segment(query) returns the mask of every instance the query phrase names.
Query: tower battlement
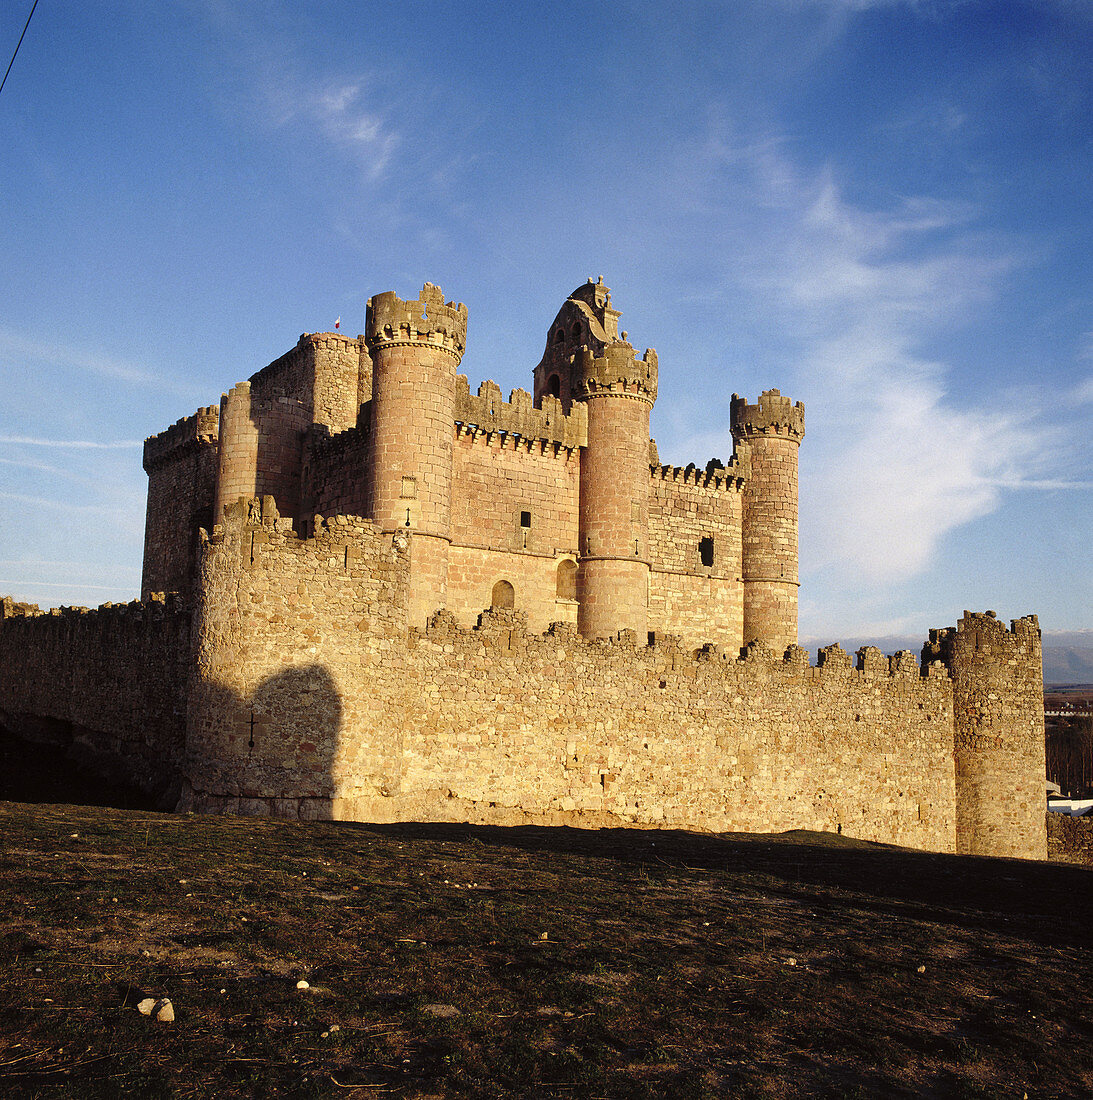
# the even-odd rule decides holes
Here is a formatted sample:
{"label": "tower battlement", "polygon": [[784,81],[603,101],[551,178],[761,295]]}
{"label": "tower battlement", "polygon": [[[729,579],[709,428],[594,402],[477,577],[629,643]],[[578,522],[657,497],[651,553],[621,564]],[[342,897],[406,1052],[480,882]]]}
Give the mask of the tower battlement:
{"label": "tower battlement", "polygon": [[426,281],[419,299],[403,300],[393,290],[368,298],[366,314],[365,336],[370,348],[408,342],[442,348],[459,360],[466,346],[467,308],[463,303],[446,302],[440,287]]}
{"label": "tower battlement", "polygon": [[651,404],[656,400],[658,381],[658,359],[655,349],[649,348],[639,360],[634,348],[623,340],[606,345],[602,355],[595,355],[590,348],[581,348],[576,354],[573,372],[573,397],[581,401],[607,391],[614,393],[620,392],[644,398]]}
{"label": "tower battlement", "polygon": [[734,393],[730,405],[730,423],[734,439],[747,439],[759,435],[773,434],[800,440],[805,434],[803,403],[797,402],[794,406],[789,397],[781,395],[780,390],[772,389],[761,393],[758,403],[751,405],[745,399]]}
{"label": "tower battlement", "polygon": [[143,451],[143,468],[148,471],[182,449],[192,446],[215,445],[217,441],[219,414],[219,406],[209,406],[198,409],[196,413],[180,419],[164,431],[145,439]]}
{"label": "tower battlement", "polygon": [[508,403],[502,400],[502,391],[496,383],[488,380],[481,383],[476,394],[471,394],[467,377],[459,374],[456,383],[454,419],[457,424],[487,432],[499,432],[574,448],[585,446],[587,442],[587,411],[583,405],[574,405],[568,414],[564,412],[560,398],[545,396],[539,409],[534,407],[531,394],[522,389],[512,389]]}

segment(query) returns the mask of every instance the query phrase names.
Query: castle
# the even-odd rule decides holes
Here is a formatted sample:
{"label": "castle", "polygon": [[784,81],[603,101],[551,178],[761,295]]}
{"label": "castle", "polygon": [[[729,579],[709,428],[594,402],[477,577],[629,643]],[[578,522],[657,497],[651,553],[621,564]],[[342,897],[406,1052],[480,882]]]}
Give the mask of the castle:
{"label": "castle", "polygon": [[368,300],[364,335],[304,334],[293,349],[207,407],[145,442],[149,483],[141,603],[44,615],[6,600],[0,613],[0,716],[69,743],[92,762],[153,788],[177,788],[180,808],[307,817],[620,824],[725,829],[817,828],[937,850],[1045,856],[1042,672],[1035,616],[1004,626],[991,614],[966,614],[956,629],[933,631],[921,657],[824,649],[815,668],[797,644],[797,492],[804,409],[775,390],[731,402],[732,460],[682,468],[661,465],[649,429],[659,376],[656,352],[635,353],[602,281],[589,280],[566,299],[549,329],[530,393],[515,389],[507,402],[492,381],[473,392],[458,369],[466,342],[467,310],[427,283],[416,301],[385,292]]}

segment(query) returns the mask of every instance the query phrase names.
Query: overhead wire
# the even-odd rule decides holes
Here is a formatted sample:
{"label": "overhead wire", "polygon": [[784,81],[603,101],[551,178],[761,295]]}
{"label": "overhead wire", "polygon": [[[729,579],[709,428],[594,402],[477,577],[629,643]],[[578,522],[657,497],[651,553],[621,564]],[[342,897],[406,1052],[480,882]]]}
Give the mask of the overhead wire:
{"label": "overhead wire", "polygon": [[25,25],[21,34],[10,62],[2,80],[0,80],[0,93],[2,91],[20,48],[24,37],[28,28],[37,6],[38,0],[34,0],[32,7]]}

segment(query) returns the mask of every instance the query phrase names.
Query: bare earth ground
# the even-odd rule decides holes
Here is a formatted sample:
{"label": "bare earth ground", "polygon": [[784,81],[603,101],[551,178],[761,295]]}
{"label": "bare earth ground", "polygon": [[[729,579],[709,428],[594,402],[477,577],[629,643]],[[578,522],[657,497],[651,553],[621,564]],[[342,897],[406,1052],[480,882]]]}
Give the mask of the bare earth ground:
{"label": "bare earth ground", "polygon": [[[0,1095],[8,1097],[369,1097],[606,1097],[867,1096],[1072,1097],[1093,1095],[1092,869],[1080,866],[930,855],[822,835],[744,836],[661,832],[286,823],[242,818],[200,818],[68,805],[4,802],[0,804]],[[134,1008],[144,996],[171,998],[175,1022],[157,1024]]]}

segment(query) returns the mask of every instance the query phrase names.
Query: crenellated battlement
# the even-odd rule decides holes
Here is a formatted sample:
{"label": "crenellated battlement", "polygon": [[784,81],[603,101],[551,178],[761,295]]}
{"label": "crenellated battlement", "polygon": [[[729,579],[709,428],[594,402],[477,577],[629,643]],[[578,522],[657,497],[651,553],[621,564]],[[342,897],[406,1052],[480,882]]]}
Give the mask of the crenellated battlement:
{"label": "crenellated battlement", "polygon": [[365,337],[370,348],[402,343],[420,344],[440,348],[447,351],[457,359],[461,358],[466,345],[467,309],[463,303],[445,302],[441,288],[426,281],[419,300],[402,300],[393,290],[368,298],[366,314]]}
{"label": "crenellated battlement", "polygon": [[573,382],[573,397],[584,400],[607,393],[639,397],[653,404],[657,396],[658,376],[658,359],[655,349],[647,349],[641,359],[637,359],[635,349],[627,342],[620,340],[607,345],[602,356],[597,356],[586,346],[578,350],[574,359]]}
{"label": "crenellated battlement", "polygon": [[781,656],[762,642],[755,642],[735,652],[711,643],[695,648],[683,646],[680,636],[658,631],[639,641],[634,631],[624,629],[613,636],[594,639],[583,639],[572,622],[555,622],[543,633],[528,631],[526,613],[516,610],[486,609],[471,627],[462,627],[451,613],[442,609],[431,616],[425,628],[411,631],[411,637],[477,653],[484,645],[488,652],[508,652],[571,659],[576,655],[635,660],[658,668],[666,663],[675,670],[704,668],[707,675],[719,669],[723,675],[735,675],[739,670],[773,672],[810,681],[887,680],[908,682],[950,680],[945,666],[937,662],[921,667],[913,652],[904,649],[888,657],[875,647],[862,647],[854,657],[836,644],[819,648],[815,665],[810,663],[808,651],[799,646],[789,646]]}
{"label": "crenellated battlement", "polygon": [[148,472],[170,457],[185,449],[202,446],[213,446],[217,443],[220,407],[215,405],[200,408],[190,416],[182,418],[162,432],[147,438],[144,443],[143,456],[143,468]]}
{"label": "crenellated battlement", "polygon": [[1008,630],[993,611],[979,613],[965,610],[956,627],[930,629],[928,640],[923,648],[922,662],[941,661],[951,668],[958,652],[974,655],[974,660],[990,662],[1016,655],[1037,662],[1041,660],[1041,636],[1037,615],[1031,615],[1012,620]]}
{"label": "crenellated battlement", "polygon": [[481,383],[476,394],[471,394],[466,376],[458,375],[456,381],[455,406],[455,422],[465,430],[489,433],[505,433],[526,439],[559,444],[570,449],[587,445],[587,408],[575,404],[567,415],[563,410],[562,402],[556,397],[545,396],[541,408],[534,408],[531,394],[521,388],[511,391],[509,401],[502,401],[502,392],[496,383],[488,380]]}
{"label": "crenellated battlement", "polygon": [[745,399],[734,393],[730,403],[730,424],[734,440],[744,440],[757,436],[778,435],[799,441],[805,435],[804,406],[800,401],[794,405],[788,397],[782,395],[776,388],[761,393],[758,403],[751,405]]}
{"label": "crenellated battlement", "polygon": [[331,332],[301,333],[296,345],[250,377],[258,389],[275,388],[278,380],[283,376],[290,376],[294,367],[309,353],[317,350],[335,353],[344,353],[349,352],[358,354],[366,347],[363,335],[354,338],[340,332]]}
{"label": "crenellated battlement", "polygon": [[750,465],[746,448],[743,453],[734,455],[727,466],[718,459],[711,459],[704,468],[691,464],[685,467],[651,464],[651,475],[654,480],[697,486],[714,490],[725,490],[740,491],[750,475]]}

